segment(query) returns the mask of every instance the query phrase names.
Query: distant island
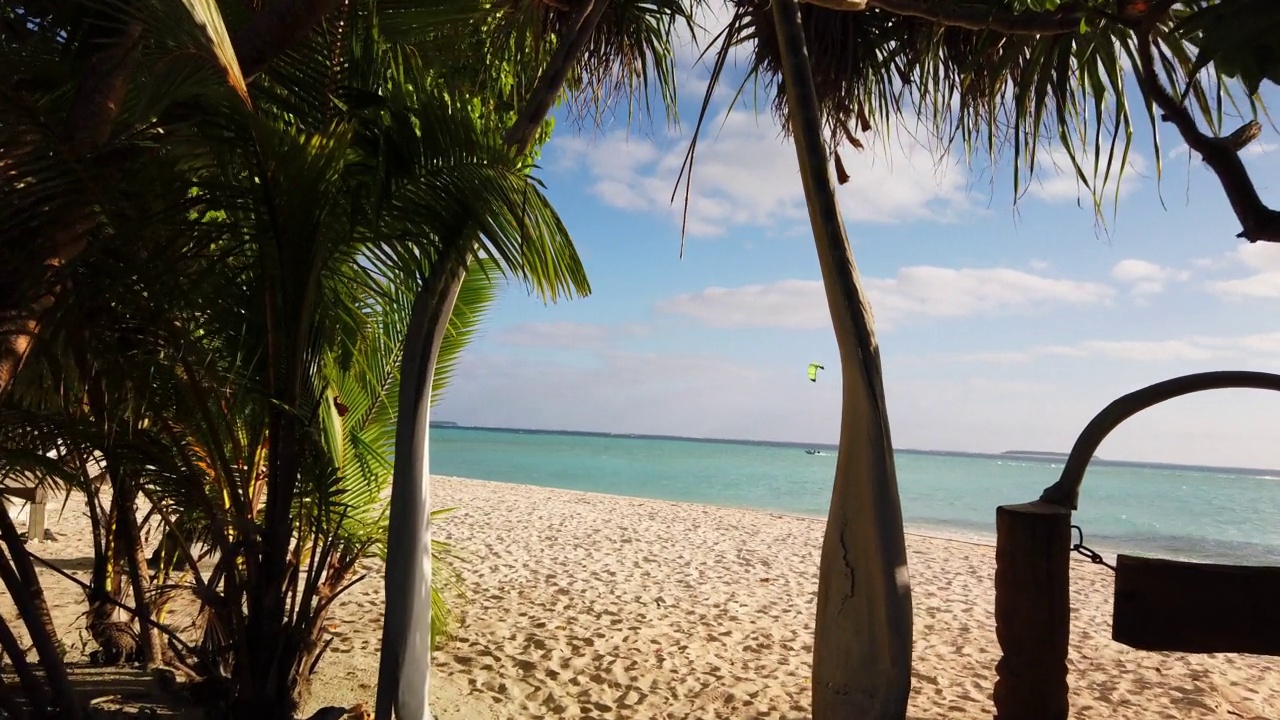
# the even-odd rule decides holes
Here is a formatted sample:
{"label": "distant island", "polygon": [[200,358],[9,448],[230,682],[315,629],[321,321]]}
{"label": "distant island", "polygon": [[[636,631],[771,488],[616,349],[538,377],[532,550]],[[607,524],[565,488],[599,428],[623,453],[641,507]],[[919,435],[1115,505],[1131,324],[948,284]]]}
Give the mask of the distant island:
{"label": "distant island", "polygon": [[460,427],[457,422],[445,421],[430,421],[429,426],[433,428],[456,428]]}
{"label": "distant island", "polygon": [[[1034,458],[1049,458],[1066,460],[1069,456],[1069,453],[1042,451],[1008,450],[1000,453],[1000,455],[1005,456],[1025,457]],[[1103,460],[1095,455],[1092,460]]]}

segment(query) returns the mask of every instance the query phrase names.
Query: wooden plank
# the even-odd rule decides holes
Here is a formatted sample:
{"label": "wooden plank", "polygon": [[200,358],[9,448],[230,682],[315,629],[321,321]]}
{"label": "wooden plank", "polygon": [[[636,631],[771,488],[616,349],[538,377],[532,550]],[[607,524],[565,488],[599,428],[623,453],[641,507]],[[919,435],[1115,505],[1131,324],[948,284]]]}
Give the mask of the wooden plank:
{"label": "wooden plank", "polygon": [[5,495],[27,501],[29,505],[27,520],[28,542],[43,542],[45,538],[47,499],[47,494],[43,487],[32,485],[21,485],[17,486],[0,486],[0,495]]}
{"label": "wooden plank", "polygon": [[5,495],[32,502],[36,499],[37,494],[41,491],[35,486],[0,486],[0,495]]}
{"label": "wooden plank", "polygon": [[1237,653],[1280,656],[1280,568],[1221,565],[1119,555],[1117,559],[1112,636],[1115,641],[1140,650],[1198,653]]}
{"label": "wooden plank", "polygon": [[1003,654],[998,664],[993,698],[997,720],[1066,720],[1068,713],[1067,659],[1070,630],[1069,558],[1071,535],[1069,509],[1048,503],[1034,502],[1029,504],[998,507],[996,520],[997,534],[995,588],[996,633]]}

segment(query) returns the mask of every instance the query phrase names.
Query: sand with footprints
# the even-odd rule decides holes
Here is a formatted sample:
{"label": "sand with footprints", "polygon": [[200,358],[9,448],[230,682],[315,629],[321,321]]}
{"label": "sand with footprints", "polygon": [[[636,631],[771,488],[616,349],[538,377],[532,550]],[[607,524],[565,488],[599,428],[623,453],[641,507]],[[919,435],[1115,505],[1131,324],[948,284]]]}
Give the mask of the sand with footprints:
{"label": "sand with footprints", "polygon": [[[809,673],[821,521],[773,514],[441,477],[434,484],[436,505],[458,509],[435,528],[462,553],[458,566],[468,595],[456,600],[457,632],[436,657],[432,703],[439,720],[513,720],[557,717],[629,720],[803,720],[809,717]],[[1134,651],[1109,640],[1111,577],[1107,569],[1081,562],[1072,565],[1074,605],[1070,674],[1073,717],[1135,720],[1221,718],[1280,720],[1280,658],[1162,654]],[[913,535],[908,540],[915,608],[915,662],[910,718],[948,720],[992,717],[991,692],[998,653],[993,621],[994,548],[981,542]],[[331,621],[332,644],[314,682],[313,706],[367,704],[373,699],[383,598],[379,568],[368,565],[369,576],[340,601]],[[38,546],[41,554],[75,563],[89,554],[87,519],[72,507],[51,513],[50,527],[59,540]],[[82,647],[79,591],[50,573],[44,582],[71,653]]]}

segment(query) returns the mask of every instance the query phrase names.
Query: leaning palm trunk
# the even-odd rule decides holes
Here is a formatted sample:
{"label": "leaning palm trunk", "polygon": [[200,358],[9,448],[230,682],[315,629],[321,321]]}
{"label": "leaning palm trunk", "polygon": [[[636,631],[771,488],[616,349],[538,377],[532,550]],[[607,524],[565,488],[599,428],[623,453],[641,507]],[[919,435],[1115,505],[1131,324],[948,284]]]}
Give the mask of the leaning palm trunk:
{"label": "leaning palm trunk", "polygon": [[[18,680],[18,684],[25,696],[26,704],[36,709],[41,716],[51,716],[52,710],[44,712],[50,705],[47,689],[27,660],[26,653],[4,619],[0,615],[0,657],[7,657]],[[8,695],[9,688],[0,683],[0,718],[6,713],[15,718],[23,717],[27,712],[18,704],[17,699]]]}
{"label": "leaning palm trunk", "polygon": [[841,359],[843,392],[840,442],[835,481],[821,558],[813,666],[813,720],[897,720],[905,717],[910,685],[912,618],[903,526],[878,352],[870,312],[848,241],[829,173],[818,108],[798,5],[794,0],[773,0],[790,120],[823,279]]}
{"label": "leaning palm trunk", "polygon": [[[401,720],[429,720],[429,686],[431,639],[431,530],[430,526],[429,421],[433,380],[440,348],[469,263],[480,241],[478,228],[468,227],[436,258],[413,305],[401,362],[400,394],[388,534],[384,621],[375,720]],[[526,154],[607,6],[609,0],[587,0],[577,10],[570,23],[571,30],[550,59],[521,114],[504,139],[519,157]]]}
{"label": "leaning palm trunk", "polygon": [[0,502],[0,538],[8,555],[0,549],[0,580],[9,593],[34,645],[40,664],[46,675],[59,717],[75,720],[81,716],[79,704],[68,677],[47,602],[33,565],[4,504]]}

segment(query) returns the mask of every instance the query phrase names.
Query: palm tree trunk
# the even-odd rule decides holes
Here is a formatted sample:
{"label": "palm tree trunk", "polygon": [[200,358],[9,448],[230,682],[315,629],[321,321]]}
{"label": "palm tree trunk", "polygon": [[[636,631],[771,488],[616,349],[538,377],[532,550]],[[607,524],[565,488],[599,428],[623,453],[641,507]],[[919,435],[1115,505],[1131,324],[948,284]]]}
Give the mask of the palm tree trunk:
{"label": "palm tree trunk", "polygon": [[339,5],[342,0],[277,0],[255,15],[252,21],[232,38],[234,50],[243,75],[247,81],[265,69],[271,61],[308,34],[314,26]]}
{"label": "palm tree trunk", "polygon": [[562,90],[569,73],[573,68],[607,8],[609,0],[585,0],[578,7],[568,23],[567,35],[557,47],[529,97],[525,107],[506,135],[505,142],[521,155],[527,153],[539,128],[546,118]]}
{"label": "palm tree trunk", "polygon": [[878,352],[870,312],[848,241],[829,173],[818,108],[798,6],[794,0],[773,0],[790,120],[830,312],[841,357],[843,393],[841,435],[834,487],[821,558],[812,679],[814,720],[899,720],[905,717],[910,689],[912,617],[904,533]]}
{"label": "palm tree trunk", "polygon": [[137,520],[137,500],[138,492],[131,478],[121,477],[122,483],[117,489],[121,496],[117,512],[118,543],[122,546],[134,597],[133,606],[137,615],[138,630],[142,640],[143,661],[148,670],[160,666],[164,658],[164,647],[156,630],[151,623],[153,616],[150,599],[148,593],[150,581],[146,559],[142,546],[140,529]]}
{"label": "palm tree trunk", "polygon": [[[23,649],[7,623],[0,616],[0,651],[8,657],[23,691],[27,697],[27,705],[33,708],[43,708],[48,706],[49,702],[48,690],[32,668]],[[0,704],[0,711],[7,711],[16,718],[24,714]],[[0,692],[4,692],[4,685],[0,682]]]}
{"label": "palm tree trunk", "polygon": [[[31,255],[39,264],[5,270],[19,274],[15,285],[33,293],[23,292],[4,299],[13,307],[0,307],[0,315],[5,321],[0,327],[0,398],[11,387],[40,328],[42,315],[52,306],[62,286],[57,275],[84,250],[89,232],[96,224],[96,212],[86,205],[78,212],[73,212],[44,237],[35,239],[43,248]],[[131,23],[122,28],[119,36],[96,53],[81,77],[62,134],[68,151],[76,158],[89,153],[105,143],[125,95],[127,81],[140,47],[141,27],[140,23]]]}
{"label": "palm tree trunk", "polygon": [[431,576],[430,488],[428,454],[429,417],[435,366],[444,335],[465,274],[466,262],[443,255],[440,260],[452,260],[452,273],[433,269],[413,305],[402,360],[385,578],[386,598],[375,719],[391,720],[393,711],[397,720],[430,720],[429,700]]}
{"label": "palm tree trunk", "polygon": [[[477,228],[466,228],[453,248],[440,253],[413,305],[401,363],[401,381],[388,535],[384,621],[375,718],[379,720],[404,720],[429,720],[431,570],[430,483],[428,453],[431,392],[440,347],[470,261],[479,242]],[[572,28],[553,53],[526,105],[504,139],[520,155],[526,154],[607,6],[608,0],[586,0],[577,10],[568,27]]]}
{"label": "palm tree trunk", "polygon": [[41,665],[48,679],[54,702],[63,717],[69,720],[78,720],[81,714],[79,705],[69,680],[63,658],[58,646],[58,636],[39,579],[6,507],[0,502],[0,537],[8,553],[0,552],[0,579],[8,591],[35,647]]}

